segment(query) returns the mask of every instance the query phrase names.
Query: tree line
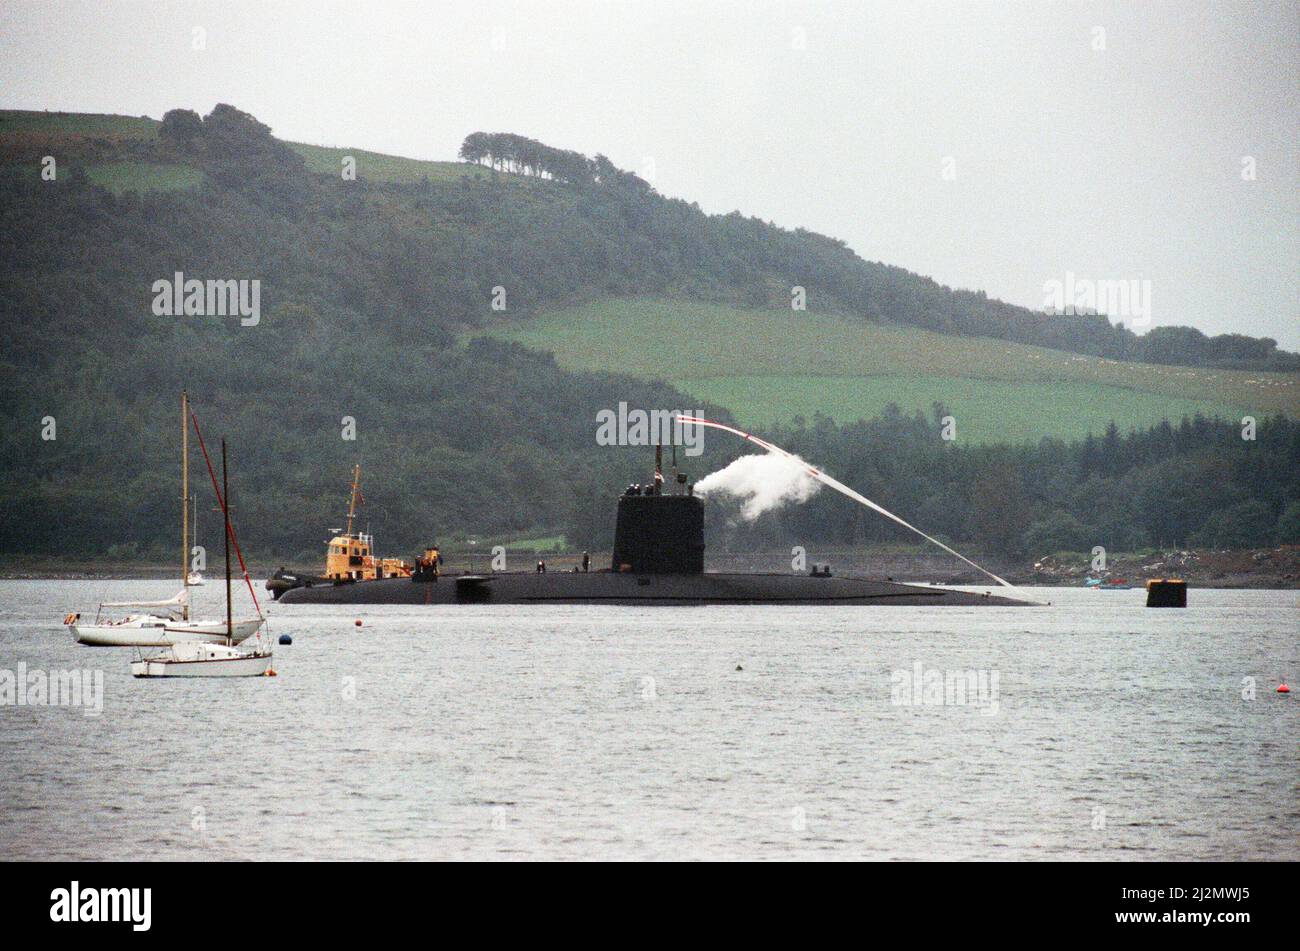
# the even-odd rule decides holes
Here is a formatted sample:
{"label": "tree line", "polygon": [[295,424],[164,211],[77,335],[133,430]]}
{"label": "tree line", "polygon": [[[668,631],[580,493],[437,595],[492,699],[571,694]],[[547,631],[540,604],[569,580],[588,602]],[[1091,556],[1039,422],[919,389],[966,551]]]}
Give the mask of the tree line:
{"label": "tree line", "polygon": [[574,185],[614,184],[626,188],[648,192],[651,186],[632,172],[617,168],[606,156],[598,154],[592,159],[576,151],[555,148],[530,138],[510,133],[473,132],[466,137],[458,153],[462,161],[486,165],[496,170],[539,177]]}
{"label": "tree line", "polygon": [[[1102,434],[1069,443],[1051,438],[1019,446],[961,446],[941,439],[945,407],[936,405],[932,418],[904,414],[892,405],[878,418],[840,425],[824,417],[763,433],[766,438],[803,457],[924,530],[951,543],[1010,558],[1035,558],[1059,552],[1088,552],[1098,544],[1115,553],[1168,547],[1247,548],[1300,543],[1300,423],[1281,415],[1260,421],[1252,438],[1244,438],[1241,423],[1197,416],[1122,434],[1113,424]],[[737,519],[737,506],[722,499],[710,506],[710,530],[719,547],[744,551],[800,544],[861,545],[917,542],[911,533],[834,492],[822,491],[808,502],[765,514],[751,524]],[[573,521],[575,533],[590,527],[579,514]],[[589,542],[604,541],[607,536],[591,535]]]}

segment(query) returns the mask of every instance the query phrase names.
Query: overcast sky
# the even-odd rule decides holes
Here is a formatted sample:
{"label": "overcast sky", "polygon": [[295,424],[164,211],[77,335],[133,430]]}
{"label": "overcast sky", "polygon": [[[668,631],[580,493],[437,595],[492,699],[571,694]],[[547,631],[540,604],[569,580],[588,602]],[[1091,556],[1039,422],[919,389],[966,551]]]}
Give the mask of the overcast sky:
{"label": "overcast sky", "polygon": [[[698,202],[708,212],[735,211],[843,238],[859,254],[1026,306],[1042,307],[1045,282],[1055,279],[1150,280],[1153,321],[1275,337],[1287,349],[1300,349],[1300,6],[1290,2],[970,3],[859,2],[637,3],[603,2],[323,3],[0,2],[0,107],[147,114],[228,102],[255,115],[285,139],[450,160],[468,131],[510,131],[610,159],[649,178],[662,193]],[[198,28],[207,48],[193,49]]]}

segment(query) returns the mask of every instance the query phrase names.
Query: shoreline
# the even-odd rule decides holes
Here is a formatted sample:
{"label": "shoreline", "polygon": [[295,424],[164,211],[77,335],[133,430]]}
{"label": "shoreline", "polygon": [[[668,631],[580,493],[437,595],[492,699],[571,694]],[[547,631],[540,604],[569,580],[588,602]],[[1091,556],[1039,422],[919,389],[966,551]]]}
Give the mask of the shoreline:
{"label": "shoreline", "polygon": [[[1109,575],[1127,578],[1137,588],[1151,578],[1180,577],[1193,587],[1233,589],[1300,590],[1300,546],[1279,546],[1275,548],[1224,551],[1180,550],[1166,553],[1118,554],[1111,558]],[[851,576],[953,585],[983,584],[989,580],[972,569],[955,570],[952,560],[940,554],[891,550],[820,550],[807,556],[807,563],[829,562],[836,573]],[[150,580],[178,580],[172,564],[120,562],[106,560],[15,557],[0,559],[0,580],[79,581]],[[1040,557],[1028,564],[992,558],[985,562],[988,568],[1019,587],[1082,587],[1084,578],[1092,573],[1086,555]],[[706,559],[707,571],[791,572],[790,554],[786,551],[737,553],[712,551]],[[569,571],[581,561],[581,553],[511,552],[507,570],[527,570],[542,558],[551,570]],[[447,553],[445,571],[489,571],[484,554]],[[259,590],[281,564],[253,563],[248,573]],[[205,588],[220,585],[221,573],[206,573]],[[601,552],[592,555],[594,566],[608,565],[609,553]],[[285,567],[300,570],[320,569],[286,562]]]}

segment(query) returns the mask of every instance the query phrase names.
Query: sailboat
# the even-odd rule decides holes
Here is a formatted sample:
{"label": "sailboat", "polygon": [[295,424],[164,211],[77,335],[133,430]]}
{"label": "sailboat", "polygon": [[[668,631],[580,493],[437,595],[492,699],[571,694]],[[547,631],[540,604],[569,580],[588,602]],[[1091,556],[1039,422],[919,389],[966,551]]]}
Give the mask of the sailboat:
{"label": "sailboat", "polygon": [[[228,472],[226,442],[222,439],[222,463],[223,483],[220,498],[224,524],[225,551],[226,636],[223,643],[182,642],[174,644],[159,653],[131,662],[131,674],[138,678],[185,677],[229,677],[273,675],[271,668],[272,652],[269,646],[262,644],[260,634],[257,647],[250,651],[241,651],[235,647],[231,583],[230,546],[233,533],[230,525]],[[245,569],[245,582],[249,578]],[[244,561],[240,555],[241,568]]]}
{"label": "sailboat", "polygon": [[[79,613],[69,614],[65,619],[76,641],[88,646],[126,646],[145,647],[166,646],[183,642],[199,642],[220,643],[230,638],[236,644],[253,635],[265,621],[262,617],[240,619],[229,624],[224,620],[191,620],[189,592],[191,584],[189,572],[190,535],[189,526],[189,427],[192,415],[186,391],[181,393],[182,423],[182,590],[170,600],[148,601],[106,602],[100,604],[93,623],[83,624]],[[126,613],[115,618],[119,611]]]}

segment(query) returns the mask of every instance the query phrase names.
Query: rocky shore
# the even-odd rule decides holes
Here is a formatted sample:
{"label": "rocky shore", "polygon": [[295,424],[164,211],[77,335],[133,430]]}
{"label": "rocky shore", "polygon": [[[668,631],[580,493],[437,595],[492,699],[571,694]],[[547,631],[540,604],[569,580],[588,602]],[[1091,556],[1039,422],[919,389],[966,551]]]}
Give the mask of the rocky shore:
{"label": "rocky shore", "polygon": [[[1124,578],[1136,585],[1153,578],[1181,578],[1193,586],[1225,588],[1261,588],[1284,589],[1300,588],[1300,546],[1291,545],[1268,549],[1238,550],[1213,550],[1191,549],[1133,555],[1119,554],[1108,558],[1106,575],[1113,578]],[[1100,574],[1092,570],[1090,556],[1074,557],[1046,556],[1035,563],[1031,573],[1022,578],[1008,579],[1028,584],[1067,585],[1082,584],[1085,577],[1096,577]]]}

